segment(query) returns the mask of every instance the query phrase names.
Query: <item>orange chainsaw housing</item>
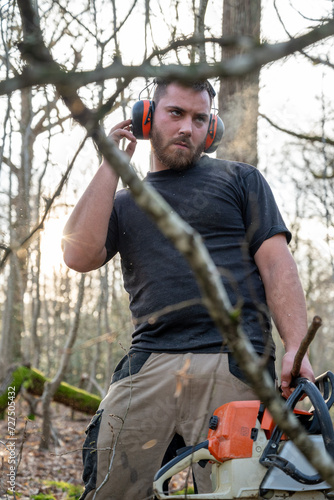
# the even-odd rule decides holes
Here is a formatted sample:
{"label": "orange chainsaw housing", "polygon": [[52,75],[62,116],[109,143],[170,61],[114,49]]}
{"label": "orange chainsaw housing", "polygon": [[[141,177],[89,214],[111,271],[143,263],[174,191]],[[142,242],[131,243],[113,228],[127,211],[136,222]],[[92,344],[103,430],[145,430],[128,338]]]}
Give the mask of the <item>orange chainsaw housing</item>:
{"label": "orange chainsaw housing", "polygon": [[[223,462],[231,459],[240,458],[248,458],[252,457],[253,443],[252,432],[255,428],[259,413],[260,407],[260,401],[237,401],[225,404],[214,411],[213,415],[218,417],[218,425],[214,430],[210,429],[208,433],[208,438],[209,444],[208,448],[210,452],[218,461]],[[265,433],[268,440],[275,428],[275,424],[272,417],[266,408],[261,419],[261,428]],[[310,414],[296,409],[294,413],[305,414]]]}

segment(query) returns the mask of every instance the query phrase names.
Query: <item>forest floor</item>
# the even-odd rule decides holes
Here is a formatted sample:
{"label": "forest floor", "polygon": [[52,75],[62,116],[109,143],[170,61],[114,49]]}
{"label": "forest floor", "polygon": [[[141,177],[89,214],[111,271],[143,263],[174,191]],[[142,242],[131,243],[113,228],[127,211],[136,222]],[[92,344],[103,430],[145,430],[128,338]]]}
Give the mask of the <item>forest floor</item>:
{"label": "forest floor", "polygon": [[[77,500],[83,490],[82,475],[82,446],[85,436],[85,429],[91,417],[72,410],[62,405],[54,403],[52,405],[53,425],[59,442],[56,447],[54,442],[46,452],[39,449],[42,432],[42,418],[36,415],[34,420],[28,420],[29,408],[26,402],[20,397],[16,400],[15,415],[16,419],[15,426],[15,438],[8,439],[8,430],[10,421],[6,413],[4,419],[0,421],[0,500],[22,500],[26,499],[43,500]],[[10,483],[10,460],[14,450],[19,459],[19,465],[15,483],[15,495],[9,493]],[[184,483],[183,475],[173,478],[173,489],[178,490],[182,488]]]}
{"label": "forest floor", "polygon": [[[15,484],[16,499],[57,500],[78,498],[82,490],[82,467],[81,448],[85,436],[84,432],[90,417],[70,409],[62,405],[53,403],[52,406],[53,424],[58,440],[57,447],[53,442],[48,450],[40,450],[39,448],[42,432],[42,418],[38,415],[34,420],[30,420],[25,416],[29,414],[29,408],[26,402],[19,397],[16,401],[15,415],[16,419],[15,428],[15,441],[10,438],[7,442],[7,450],[2,443],[0,447],[0,499],[14,499],[13,494],[8,494],[10,465],[10,451],[15,449],[16,456],[19,456],[19,464]],[[0,420],[0,440],[3,442],[8,435],[9,419],[6,413],[4,420]]]}

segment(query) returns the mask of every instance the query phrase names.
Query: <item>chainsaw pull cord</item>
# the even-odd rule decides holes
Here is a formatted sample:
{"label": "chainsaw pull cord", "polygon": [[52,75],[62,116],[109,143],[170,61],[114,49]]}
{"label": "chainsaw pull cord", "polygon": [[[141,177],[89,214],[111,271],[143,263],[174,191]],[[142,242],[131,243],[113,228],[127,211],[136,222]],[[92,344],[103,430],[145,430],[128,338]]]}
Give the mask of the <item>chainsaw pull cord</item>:
{"label": "chainsaw pull cord", "polygon": [[[286,402],[287,407],[293,409],[303,394],[307,395],[312,403],[314,408],[314,414],[317,418],[318,423],[320,428],[320,432],[323,438],[326,450],[334,459],[334,435],[333,426],[329,412],[329,409],[320,392],[316,385],[304,378],[299,378],[297,386],[295,390],[291,395]],[[277,455],[278,451],[278,446],[282,436],[283,432],[276,426],[268,443],[260,459],[260,463],[266,467],[277,467],[297,481],[306,484],[318,484],[324,480],[317,474],[310,476],[306,475],[299,470],[289,461]]]}

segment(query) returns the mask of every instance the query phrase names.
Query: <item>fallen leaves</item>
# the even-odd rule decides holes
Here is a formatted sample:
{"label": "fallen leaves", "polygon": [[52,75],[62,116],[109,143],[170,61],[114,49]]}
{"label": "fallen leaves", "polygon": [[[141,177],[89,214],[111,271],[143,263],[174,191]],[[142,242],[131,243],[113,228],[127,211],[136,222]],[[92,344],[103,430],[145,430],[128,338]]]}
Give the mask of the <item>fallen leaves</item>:
{"label": "fallen leaves", "polygon": [[[17,398],[15,431],[16,454],[21,456],[15,483],[17,498],[21,500],[30,499],[34,496],[43,494],[58,500],[65,500],[69,498],[69,492],[58,484],[49,482],[54,481],[68,483],[79,487],[83,490],[81,449],[84,439],[84,431],[89,420],[90,416],[84,417],[78,413],[73,413],[71,409],[59,404],[52,403],[53,424],[58,440],[58,446],[51,445],[51,449],[47,451],[38,450],[41,437],[41,428],[42,420],[39,416],[32,420],[26,419],[30,409],[22,398]],[[5,446],[7,435],[7,419],[5,414],[5,419],[0,421],[0,466],[1,470],[0,489],[0,499],[14,498],[6,493],[8,488],[7,475],[9,470],[8,457],[8,451]]]}

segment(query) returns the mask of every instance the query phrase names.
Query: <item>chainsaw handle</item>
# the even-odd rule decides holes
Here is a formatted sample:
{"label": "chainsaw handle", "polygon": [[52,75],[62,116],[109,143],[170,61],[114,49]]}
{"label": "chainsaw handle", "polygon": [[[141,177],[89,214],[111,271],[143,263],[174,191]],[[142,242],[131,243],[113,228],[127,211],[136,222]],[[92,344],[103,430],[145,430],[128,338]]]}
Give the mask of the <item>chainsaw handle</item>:
{"label": "chainsaw handle", "polygon": [[[334,402],[334,375],[331,371],[327,371],[316,378],[314,383],[323,397],[326,403],[328,410],[331,408]],[[298,377],[292,380],[292,387],[296,388],[300,382],[304,378]]]}
{"label": "chainsaw handle", "polygon": [[[305,378],[299,378],[297,386],[295,390],[290,396],[286,402],[288,408],[293,409],[304,394],[308,396],[314,407],[314,415],[313,420],[316,419],[321,434],[323,438],[326,451],[334,458],[334,432],[328,406],[316,385]],[[315,484],[319,483],[321,478],[319,474],[311,476],[307,476],[297,469],[287,460],[283,467],[281,459],[277,459],[278,446],[282,436],[283,432],[276,426],[268,443],[259,461],[266,467],[274,466],[283,470],[286,474],[290,475],[293,469],[293,478],[303,484]],[[329,372],[326,375],[332,384],[334,378],[333,373]],[[325,376],[321,377],[325,380]]]}
{"label": "chainsaw handle", "polygon": [[[293,409],[303,394],[307,395],[313,405],[314,415],[313,419],[316,419],[321,434],[324,440],[326,451],[334,458],[334,433],[333,426],[329,412],[328,401],[327,404],[317,386],[306,378],[299,378],[297,387],[288,399],[286,403],[286,406]],[[329,374],[331,374],[331,379],[334,380],[334,376],[330,371],[326,374],[329,378]]]}
{"label": "chainsaw handle", "polygon": [[325,400],[328,410],[330,409],[334,402],[334,375],[331,371],[327,371],[321,375],[316,378],[315,383],[316,386],[323,396],[324,401]]}
{"label": "chainsaw handle", "polygon": [[334,401],[334,374],[329,371],[316,378],[315,384],[304,378],[297,378],[297,386],[295,390],[290,396],[285,405],[293,409],[304,394],[308,396],[313,406],[314,407],[309,410],[313,412],[313,419],[307,430],[310,434],[321,433],[325,441],[325,436],[330,436],[327,441],[333,441],[332,451],[327,450],[334,458],[334,436],[333,427],[329,413],[329,411]]}
{"label": "chainsaw handle", "polygon": [[303,484],[308,485],[316,485],[322,483],[323,481],[322,477],[318,474],[311,476],[307,475],[302,472],[288,460],[282,457],[277,455],[271,456],[267,456],[272,460],[271,464],[283,471],[287,475],[293,479]]}
{"label": "chainsaw handle", "polygon": [[[202,460],[210,460],[217,461],[210,452],[208,448],[209,444],[209,440],[207,440],[197,445],[189,448],[178,456],[173,459],[160,469],[155,476],[153,485],[154,493],[159,500],[171,498],[167,493],[163,492],[163,485],[166,480],[190,466],[191,464],[196,463]],[[192,495],[186,494],[185,497],[179,495],[180,500],[184,498],[190,499],[194,498],[198,498],[198,495]]]}

